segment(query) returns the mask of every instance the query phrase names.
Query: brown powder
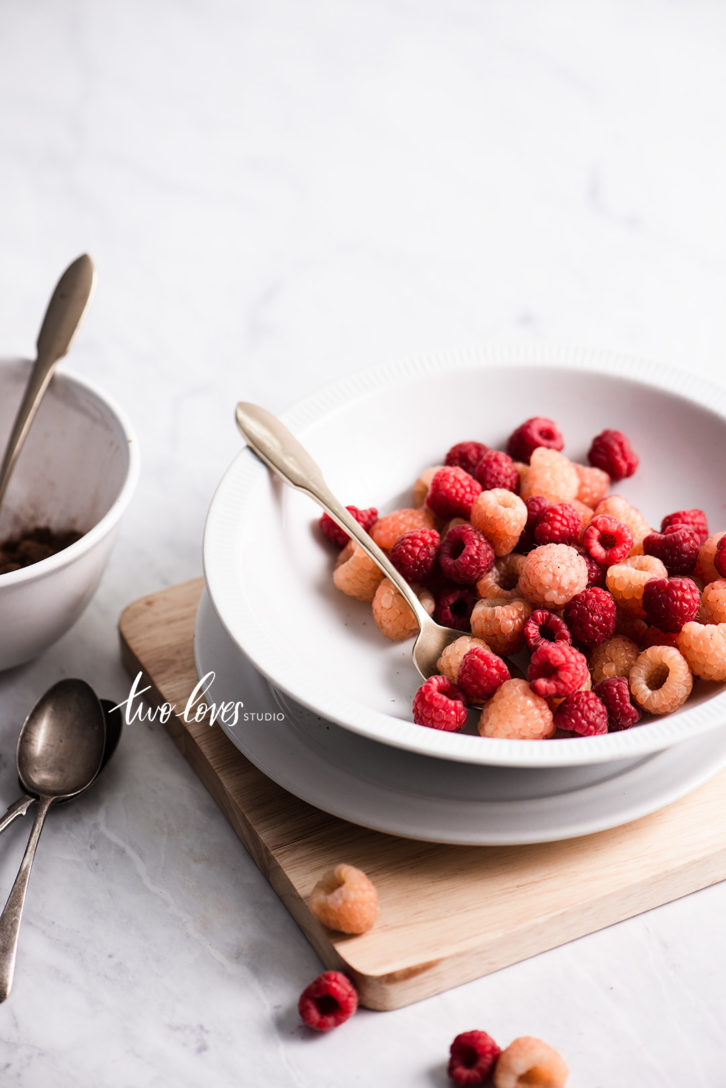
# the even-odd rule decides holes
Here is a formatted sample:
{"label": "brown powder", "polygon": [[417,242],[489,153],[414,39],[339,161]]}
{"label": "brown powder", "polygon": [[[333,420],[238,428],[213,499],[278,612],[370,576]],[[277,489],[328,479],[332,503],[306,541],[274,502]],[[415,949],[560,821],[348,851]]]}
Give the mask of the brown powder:
{"label": "brown powder", "polygon": [[0,544],[0,574],[8,573],[31,565],[58,553],[79,539],[82,534],[72,530],[64,532],[56,532],[45,526],[41,526],[28,531],[21,536]]}

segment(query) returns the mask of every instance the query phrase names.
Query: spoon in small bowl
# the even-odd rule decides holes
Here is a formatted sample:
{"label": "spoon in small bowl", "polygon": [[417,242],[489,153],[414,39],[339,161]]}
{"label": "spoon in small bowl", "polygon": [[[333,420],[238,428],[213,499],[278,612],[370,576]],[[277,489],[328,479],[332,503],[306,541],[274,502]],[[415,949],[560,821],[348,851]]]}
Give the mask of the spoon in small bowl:
{"label": "spoon in small bowl", "polygon": [[387,556],[332,493],[325,481],[319,466],[286,427],[273,415],[262,407],[241,401],[236,408],[237,425],[253,452],[289,485],[313,498],[335,522],[350,535],[368,556],[374,561],[404,598],[413,612],[419,627],[419,632],[412,649],[413,663],[424,679],[438,672],[437,662],[444,648],[465,632],[440,625],[429,616],[413,590],[392,564]]}
{"label": "spoon in small bowl", "polygon": [[55,803],[78,794],[93,782],[102,764],[106,740],[106,727],[103,709],[92,688],[82,680],[67,679],[59,682],[47,691],[36,704],[23,725],[18,742],[16,759],[18,774],[24,789],[38,798],[38,806],[27,846],[15,881],[0,918],[0,1002],[7,999],[12,985],[23,906],[32,864],[42,828],[50,807]]}

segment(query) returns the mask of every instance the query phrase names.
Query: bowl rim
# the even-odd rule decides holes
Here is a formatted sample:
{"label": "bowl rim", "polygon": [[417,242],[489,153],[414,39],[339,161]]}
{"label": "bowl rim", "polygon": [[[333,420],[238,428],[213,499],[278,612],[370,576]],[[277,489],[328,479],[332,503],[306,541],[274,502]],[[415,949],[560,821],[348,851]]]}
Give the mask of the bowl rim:
{"label": "bowl rim", "polygon": [[[0,592],[6,588],[15,587],[25,582],[42,578],[66,567],[88,552],[110,532],[119,521],[133,496],[140,474],[140,458],[136,434],[127,415],[110,396],[100,389],[96,384],[64,365],[54,374],[53,381],[71,387],[79,387],[98,401],[118,423],[125,439],[128,452],[127,470],[119,492],[103,517],[76,541],[55,554],[23,568],[0,575]],[[32,360],[19,356],[0,356],[0,369],[10,365],[31,366]]]}
{"label": "bowl rim", "polygon": [[[360,722],[352,722],[347,700],[328,695],[323,706],[273,672],[259,646],[248,640],[244,646],[235,635],[235,624],[228,621],[224,581],[219,557],[231,554],[231,544],[226,547],[224,507],[226,492],[236,484],[269,472],[245,445],[227,468],[213,495],[204,528],[203,557],[205,580],[216,613],[234,641],[271,682],[301,704],[351,730],[386,744],[439,758],[475,763],[536,767],[585,764],[646,755],[722,723],[726,689],[678,716],[678,711],[636,729],[585,738],[563,738],[542,746],[525,740],[480,737],[422,729],[402,729],[410,724],[358,704]],[[486,344],[414,356],[359,371],[322,386],[279,415],[292,432],[299,433],[328,413],[349,404],[388,383],[454,370],[474,371],[505,365],[514,368],[551,367],[624,380],[659,392],[672,394],[726,421],[726,390],[699,376],[610,349],[578,347],[528,339]],[[699,724],[682,718],[697,715]],[[372,724],[380,718],[381,726]]]}

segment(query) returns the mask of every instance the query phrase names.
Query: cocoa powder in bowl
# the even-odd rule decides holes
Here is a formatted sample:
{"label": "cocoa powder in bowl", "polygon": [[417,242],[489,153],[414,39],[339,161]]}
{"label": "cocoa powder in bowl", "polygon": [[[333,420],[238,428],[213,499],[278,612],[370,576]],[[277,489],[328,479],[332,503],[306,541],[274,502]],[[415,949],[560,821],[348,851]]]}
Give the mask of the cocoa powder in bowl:
{"label": "cocoa powder in bowl", "polygon": [[82,534],[74,530],[56,532],[45,525],[29,530],[16,538],[0,543],[0,574],[8,573],[31,565],[58,553],[79,539]]}

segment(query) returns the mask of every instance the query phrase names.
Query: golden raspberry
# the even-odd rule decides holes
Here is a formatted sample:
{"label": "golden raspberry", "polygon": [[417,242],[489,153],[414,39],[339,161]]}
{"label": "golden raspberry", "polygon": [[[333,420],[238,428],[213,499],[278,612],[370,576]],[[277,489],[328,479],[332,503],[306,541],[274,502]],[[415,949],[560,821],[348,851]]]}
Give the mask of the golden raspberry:
{"label": "golden raspberry", "polygon": [[427,497],[432,479],[435,473],[443,466],[437,465],[428,468],[423,471],[414,484],[412,492],[412,499],[413,507],[418,508],[423,506]]}
{"label": "golden raspberry", "polygon": [[580,515],[582,523],[582,532],[588,526],[594,515],[594,511],[593,508],[577,499],[574,499],[569,502],[578,512]]}
{"label": "golden raspberry", "polygon": [[522,596],[535,606],[556,610],[563,607],[574,596],[586,588],[588,579],[588,568],[584,559],[574,548],[564,544],[545,544],[534,549],[526,556],[520,572],[519,587]]}
{"label": "golden raspberry", "polygon": [[608,514],[629,527],[633,535],[634,543],[630,555],[642,554],[642,544],[645,537],[653,531],[641,512],[626,499],[618,495],[609,495],[595,506],[595,515]]}
{"label": "golden raspberry", "polygon": [[505,681],[485,705],[478,722],[478,729],[481,736],[515,739],[534,740],[550,737],[555,731],[553,714],[545,699],[536,695],[526,680],[517,678]]}
{"label": "golden raspberry", "polygon": [[470,622],[472,632],[475,636],[484,640],[495,654],[506,656],[518,652],[524,644],[523,628],[532,610],[530,605],[523,599],[488,598],[477,601],[472,612]]}
{"label": "golden raspberry", "polygon": [[704,679],[726,683],[726,622],[705,625],[692,621],[685,624],[677,638],[678,646],[691,668],[694,674]]}
{"label": "golden raspberry", "polygon": [[408,508],[395,511],[379,519],[371,528],[370,535],[379,546],[386,551],[390,550],[396,542],[404,533],[417,529],[430,529],[435,528],[435,517],[428,508],[422,507],[417,509]]}
{"label": "golden raspberry", "polygon": [[608,473],[598,468],[572,463],[578,476],[578,488],[576,499],[592,508],[596,507],[606,496],[611,482]]}
{"label": "golden raspberry", "polygon": [[679,650],[671,646],[655,645],[643,651],[630,671],[629,684],[632,696],[643,709],[654,714],[663,714],[673,712],[683,704],[690,694],[693,686],[693,676],[687,660]]}
{"label": "golden raspberry", "polygon": [[[387,578],[383,578],[377,588],[372,601],[372,609],[374,621],[383,634],[391,640],[401,640],[409,638],[418,633],[419,627],[413,612],[398,590]],[[432,617],[436,601],[430,591],[422,587],[413,587],[428,614]]]}
{"label": "golden raspberry", "polygon": [[502,488],[495,488],[481,492],[474,502],[471,512],[471,524],[486,536],[492,545],[495,555],[499,557],[506,555],[513,550],[527,521],[527,507],[521,498],[510,491]]}
{"label": "golden raspberry", "polygon": [[383,577],[382,571],[352,539],[339,554],[333,574],[334,585],[344,593],[361,601],[372,601],[377,588]]}
{"label": "golden raspberry", "polygon": [[512,553],[496,560],[493,568],[476,583],[478,595],[482,598],[494,597],[510,599],[520,596],[518,588],[519,575],[526,557],[517,553]]}
{"label": "golden raspberry", "polygon": [[526,479],[527,479],[529,472],[529,464],[514,460],[513,465],[519,475],[520,493]]}
{"label": "golden raspberry", "polygon": [[653,579],[668,578],[668,572],[662,561],[653,556],[645,555],[631,555],[620,563],[614,564],[607,569],[606,578],[606,585],[620,607],[640,619],[646,618],[642,603],[643,592],[647,582]]}
{"label": "golden raspberry", "polygon": [[631,669],[641,652],[637,644],[629,638],[617,634],[593,649],[590,655],[589,662],[593,685],[612,677],[621,676],[628,677]]}
{"label": "golden raspberry", "polygon": [[708,538],[699,550],[695,568],[695,573],[697,577],[702,579],[704,583],[708,583],[717,580],[720,576],[714,565],[715,554],[718,543],[725,534],[724,532],[719,532]]}
{"label": "golden raspberry", "polygon": [[482,639],[464,635],[446,646],[437,662],[437,669],[438,673],[447,677],[455,683],[457,682],[459,669],[464,657],[469,650],[476,646],[488,650],[490,646]]}
{"label": "golden raspberry", "polygon": [[698,618],[699,622],[710,624],[717,624],[726,622],[726,580],[718,579],[707,584],[703,590]]}
{"label": "golden raspberry", "polygon": [[365,873],[352,865],[339,864],[323,875],[313,888],[310,898],[310,910],[327,927],[347,934],[362,934],[372,927],[379,915],[379,902],[376,888]]}
{"label": "golden raspberry", "polygon": [[495,1067],[493,1083],[495,1088],[555,1088],[564,1088],[569,1072],[567,1065],[559,1053],[546,1043],[534,1037],[525,1036],[517,1038],[500,1054]]}
{"label": "golden raspberry", "polygon": [[579,478],[574,465],[568,458],[558,451],[545,447],[537,447],[532,454],[528,472],[520,487],[520,492],[523,499],[539,496],[546,498],[550,503],[569,502],[576,497],[579,489]]}

